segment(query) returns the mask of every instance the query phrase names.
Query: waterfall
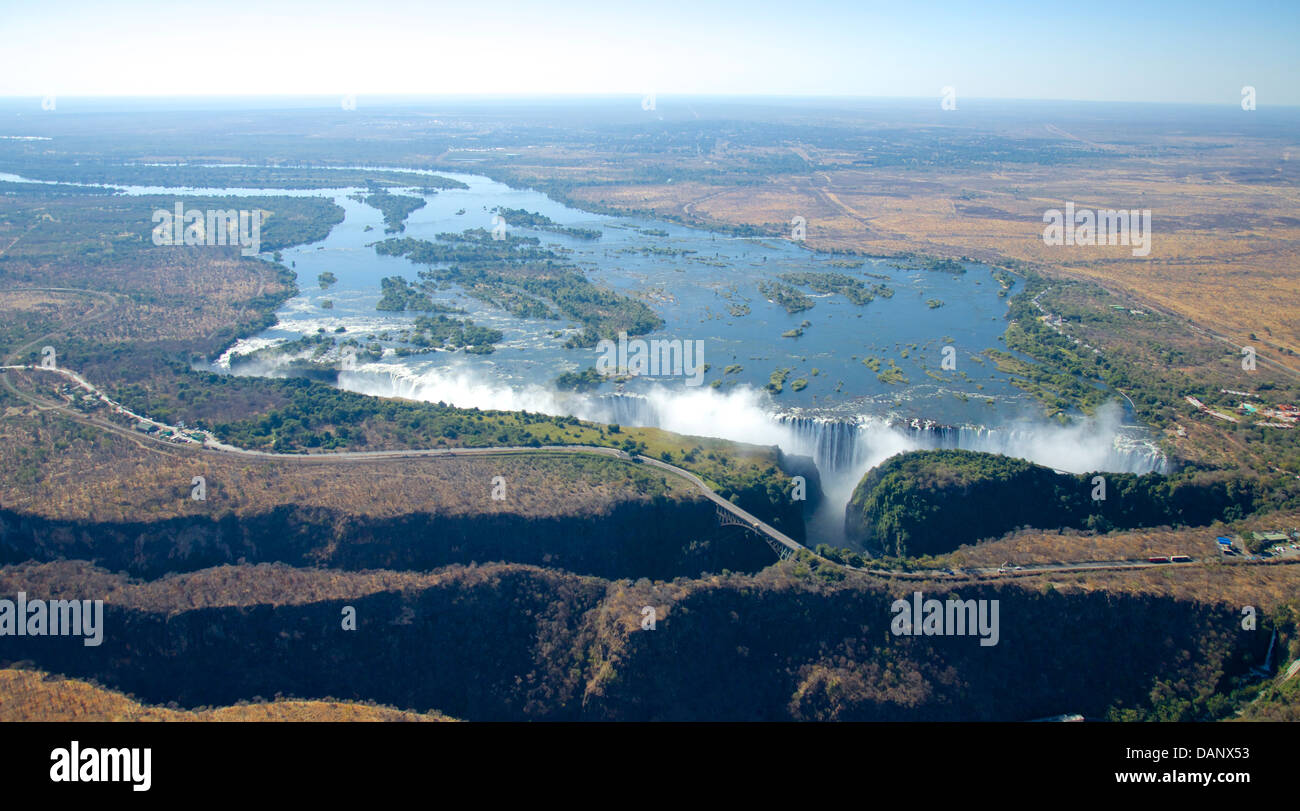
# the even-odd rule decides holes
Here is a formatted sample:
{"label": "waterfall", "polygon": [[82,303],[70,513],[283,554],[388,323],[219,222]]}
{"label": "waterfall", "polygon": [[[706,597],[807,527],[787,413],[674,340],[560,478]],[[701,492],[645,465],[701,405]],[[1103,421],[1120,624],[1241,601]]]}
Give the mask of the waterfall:
{"label": "waterfall", "polygon": [[876,415],[832,416],[777,412],[766,392],[747,387],[730,389],[654,387],[643,394],[594,394],[563,392],[535,384],[519,387],[468,368],[434,368],[418,371],[399,365],[376,363],[339,374],[339,386],[364,393],[451,404],[463,408],[524,410],[629,426],[655,427],[685,435],[712,437],[781,448],[786,454],[812,457],[819,470],[825,497],[808,525],[810,542],[835,543],[843,539],[843,510],[862,475],[892,455],[912,450],[953,448],[997,453],[1018,457],[1065,472],[1167,472],[1167,460],[1141,427],[1124,424],[1119,405],[1103,406],[1094,415],[1063,425],[1045,420],[1013,422],[998,426],[946,425],[919,419],[905,420]]}

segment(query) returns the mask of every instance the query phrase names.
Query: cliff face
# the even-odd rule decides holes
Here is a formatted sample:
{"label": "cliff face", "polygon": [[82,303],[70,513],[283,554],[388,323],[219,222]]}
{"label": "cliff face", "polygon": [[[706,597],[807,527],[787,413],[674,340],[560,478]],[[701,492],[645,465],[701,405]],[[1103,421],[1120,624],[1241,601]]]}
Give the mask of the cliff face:
{"label": "cliff face", "polygon": [[790,477],[799,476],[804,477],[804,499],[796,503],[800,509],[802,521],[787,521],[795,525],[801,533],[795,534],[785,530],[792,537],[803,541],[806,537],[803,531],[807,520],[811,518],[824,498],[820,473],[814,458],[809,456],[785,454],[778,446],[776,450],[779,468]]}
{"label": "cliff face", "polygon": [[0,510],[0,598],[105,599],[103,644],[87,647],[81,637],[0,637],[0,662],[30,661],[45,671],[94,680],[150,703],[197,707],[277,696],[372,701],[406,710],[436,710],[463,719],[640,720],[1023,720],[1074,711],[1098,718],[1115,706],[1204,718],[1207,699],[1264,658],[1270,630],[1242,631],[1239,605],[1087,589],[1066,593],[1032,583],[966,583],[952,596],[999,601],[998,644],[983,647],[976,636],[898,636],[891,632],[892,603],[917,591],[944,600],[953,585],[870,579],[803,555],[777,564],[766,543],[737,527],[717,527],[714,505],[705,501],[647,497],[590,517],[525,518],[511,512],[465,518],[416,513],[381,519],[303,505],[259,513],[126,524],[61,522]]}
{"label": "cliff face", "polygon": [[725,570],[755,571],[776,559],[763,540],[737,527],[719,527],[712,504],[704,500],[682,501],[658,498],[616,504],[606,515],[536,518],[500,513],[469,517],[414,514],[382,519],[309,507],[285,507],[246,516],[192,517],[133,524],[65,522],[0,510],[0,564],[78,558],[108,569],[146,578],[228,564],[273,562],[344,569],[429,570],[447,565],[499,561],[538,565],[609,578],[670,578]]}
{"label": "cliff face", "polygon": [[[108,590],[103,645],[85,648],[79,638],[4,638],[4,658],[29,660],[45,670],[97,681],[151,703],[177,702],[187,708],[270,696],[371,700],[410,710],[434,709],[465,719],[755,720],[768,719],[907,720],[1024,720],[1075,711],[1096,718],[1116,704],[1141,708],[1156,700],[1194,704],[1264,658],[1270,630],[1242,631],[1237,608],[1143,595],[1044,592],[1008,584],[961,587],[961,599],[999,599],[999,644],[985,648],[975,636],[894,636],[890,604],[918,587],[929,597],[949,597],[938,585],[891,584],[868,580],[832,585],[800,573],[802,564],[788,562],[762,574],[666,583],[608,581],[514,565],[457,568],[393,590],[362,588],[309,602],[240,604],[247,590],[275,593],[275,581],[294,576],[288,567],[232,567],[206,579],[205,599],[226,603],[193,608],[194,590],[120,584]],[[11,567],[0,569],[0,586],[6,594],[26,582],[31,599],[45,591],[92,597],[76,583]],[[320,571],[314,574],[345,592],[367,575]],[[356,631],[341,628],[345,605],[355,609]],[[647,629],[645,606],[655,608],[655,627]]]}
{"label": "cliff face", "polygon": [[1075,528],[1097,530],[1159,526],[1203,526],[1217,521],[1244,517],[1263,505],[1256,482],[1216,472],[1189,472],[1175,477],[1109,473],[1070,475],[1022,460],[995,454],[960,450],[914,451],[893,457],[866,474],[856,488],[846,508],[846,536],[876,554],[906,556],[949,553],[964,544],[999,537],[1021,526],[1049,529]]}
{"label": "cliff face", "polygon": [[[1073,711],[1098,719],[1112,706],[1149,707],[1158,682],[1168,685],[1160,693],[1188,701],[1221,688],[1227,674],[1244,673],[1246,661],[1262,662],[1268,635],[1240,630],[1233,608],[1138,596],[1042,593],[1017,587],[963,586],[959,598],[1000,600],[1000,640],[996,646],[982,647],[974,636],[894,636],[890,630],[890,602],[910,596],[911,584],[888,589],[877,585],[823,589],[790,587],[752,593],[726,586],[699,589],[672,607],[655,633],[628,634],[624,647],[610,649],[604,660],[610,674],[594,681],[585,704],[590,715],[603,718],[909,721],[1029,720]],[[947,598],[940,588],[920,586],[926,597]]]}
{"label": "cliff face", "polygon": [[[98,681],[152,703],[176,702],[185,707],[228,704],[256,696],[386,696],[395,707],[456,706],[463,717],[488,720],[576,717],[584,634],[582,617],[604,594],[604,582],[528,569],[498,569],[482,576],[472,572],[451,582],[413,591],[388,591],[298,605],[238,605],[163,612],[111,604],[105,606],[103,644],[85,648],[80,637],[14,638],[4,649],[8,657],[33,661],[50,670]],[[355,609],[356,630],[343,630],[343,606]]]}

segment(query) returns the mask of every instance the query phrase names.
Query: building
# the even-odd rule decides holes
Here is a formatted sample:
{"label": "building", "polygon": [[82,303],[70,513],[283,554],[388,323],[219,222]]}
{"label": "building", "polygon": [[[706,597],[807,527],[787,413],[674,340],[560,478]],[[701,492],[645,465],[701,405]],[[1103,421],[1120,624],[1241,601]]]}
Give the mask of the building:
{"label": "building", "polygon": [[1262,543],[1266,546],[1272,545],[1278,543],[1284,543],[1290,540],[1286,534],[1281,532],[1254,532],[1252,534],[1255,541]]}

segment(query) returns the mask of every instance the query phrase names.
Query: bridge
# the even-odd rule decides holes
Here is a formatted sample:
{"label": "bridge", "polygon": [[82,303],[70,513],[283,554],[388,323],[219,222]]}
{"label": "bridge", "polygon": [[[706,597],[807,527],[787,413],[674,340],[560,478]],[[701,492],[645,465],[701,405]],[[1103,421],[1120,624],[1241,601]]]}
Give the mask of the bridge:
{"label": "bridge", "polygon": [[[738,526],[761,537],[783,561],[799,551],[815,552],[714,492],[702,479],[687,470],[651,457],[631,454],[617,448],[574,445],[412,449],[376,451],[341,451],[317,454],[272,452],[239,448],[224,444],[209,435],[201,441],[186,437],[177,426],[169,426],[177,435],[168,440],[150,433],[141,433],[101,417],[85,414],[62,403],[47,400],[19,390],[8,377],[9,369],[58,374],[93,395],[118,414],[149,423],[161,425],[129,410],[111,399],[82,376],[63,368],[48,369],[30,365],[0,365],[0,384],[8,393],[39,408],[56,410],[76,421],[140,441],[176,447],[180,442],[201,453],[222,454],[308,464],[343,464],[416,457],[486,456],[547,453],[602,455],[657,468],[688,481],[705,497],[714,502],[716,518],[721,526]],[[1009,570],[1005,567],[969,567],[960,571],[929,569],[857,567],[841,563],[844,568],[875,576],[911,579],[950,579],[955,580],[999,576],[1019,577],[1051,573],[1113,571],[1168,565],[1144,560],[1112,560],[1049,564],[1029,564]],[[1300,565],[1300,555],[1288,560],[1252,560],[1241,565]],[[13,354],[18,354],[50,337],[44,335]]]}
{"label": "bridge", "polygon": [[780,533],[772,530],[775,535],[769,534],[760,529],[761,522],[756,519],[751,521],[743,518],[720,505],[716,505],[716,515],[720,526],[739,526],[761,537],[778,556],[782,560],[789,558],[799,546],[795,541],[794,546],[788,545],[779,540]]}
{"label": "bridge", "polygon": [[754,516],[716,493],[701,479],[693,473],[684,469],[647,456],[639,455],[635,458],[645,465],[660,468],[687,480],[696,486],[702,494],[716,505],[718,521],[724,526],[736,525],[741,526],[763,538],[782,560],[799,551],[810,551],[802,544]]}

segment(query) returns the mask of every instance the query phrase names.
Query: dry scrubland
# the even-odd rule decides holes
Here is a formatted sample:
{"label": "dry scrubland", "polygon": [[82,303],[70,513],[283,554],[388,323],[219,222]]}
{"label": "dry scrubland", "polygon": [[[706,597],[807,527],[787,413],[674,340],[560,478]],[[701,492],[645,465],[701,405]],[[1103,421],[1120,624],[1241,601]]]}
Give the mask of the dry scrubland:
{"label": "dry scrubland", "polygon": [[[1071,354],[1080,360],[1075,368],[1088,369],[1096,360],[1108,365],[1114,387],[1137,402],[1141,420],[1161,433],[1166,450],[1173,458],[1221,469],[1249,471],[1265,475],[1282,471],[1300,472],[1300,459],[1294,429],[1253,425],[1251,420],[1233,423],[1199,412],[1184,399],[1189,394],[1208,402],[1217,412],[1232,414],[1244,399],[1265,405],[1300,401],[1300,378],[1263,362],[1254,370],[1243,370],[1240,351],[1190,325],[1181,317],[1148,310],[1131,311],[1131,303],[1090,283],[1054,280],[1035,296],[1039,309],[1025,308],[1042,322],[1049,313],[1065,319],[1063,324],[1050,328],[1065,340],[1078,341]],[[1018,322],[1007,329],[1006,344],[1020,349],[1027,332]],[[1100,347],[1101,355],[1095,357],[1089,348]],[[1254,393],[1248,398],[1232,392]]]}
{"label": "dry scrubland", "polygon": [[[156,521],[181,516],[243,514],[285,505],[330,508],[353,515],[380,518],[427,511],[446,516],[513,514],[535,517],[605,514],[618,504],[663,495],[696,499],[694,488],[682,479],[627,462],[575,454],[537,454],[478,457],[418,457],[370,461],[248,459],[172,446],[80,426],[59,415],[11,416],[0,422],[0,507],[52,519],[95,522]],[[204,502],[190,498],[194,476],[204,476],[208,493]],[[505,499],[491,498],[496,476],[506,479]]]}
{"label": "dry scrubland", "polygon": [[1300,578],[1300,566],[1294,563],[1280,563],[1252,566],[1211,563],[1153,567],[1128,571],[1118,570],[1070,574],[1044,575],[1023,578],[1025,587],[1053,588],[1064,593],[1102,592],[1116,594],[1137,594],[1160,598],[1223,606],[1226,611],[1239,616],[1241,606],[1254,606],[1262,613],[1270,612],[1297,599],[1297,583]]}
{"label": "dry scrubland", "polygon": [[[241,259],[235,249],[194,249],[154,246],[149,242],[150,214],[162,199],[101,196],[34,199],[27,195],[0,195],[0,254],[5,257],[4,275],[7,288],[48,287],[88,288],[93,294],[25,294],[6,291],[0,305],[4,310],[76,306],[74,302],[114,302],[101,317],[73,317],[70,324],[60,311],[60,322],[71,326],[71,335],[92,342],[107,344],[123,341],[188,342],[203,345],[235,324],[257,320],[267,298],[284,295],[288,288],[271,263]],[[299,212],[286,210],[285,218],[296,218]]]}
{"label": "dry scrubland", "polygon": [[6,668],[0,671],[0,722],[61,722],[188,721],[221,722],[277,721],[298,722],[390,722],[407,721],[418,722],[455,720],[436,713],[414,713],[366,703],[329,701],[325,700],[303,701],[279,699],[224,707],[187,711],[143,704],[121,693],[80,680],[62,678],[39,671]]}
{"label": "dry scrubland", "polygon": [[[1151,556],[1184,555],[1210,562],[1221,560],[1217,536],[1282,530],[1287,531],[1300,525],[1300,513],[1284,511],[1236,522],[1231,526],[1216,524],[1207,527],[1155,528],[1092,534],[1072,530],[1061,532],[1029,528],[1016,531],[1001,538],[959,548],[944,560],[960,566],[997,566],[1008,560],[1017,565],[1089,561],[1143,560]],[[1300,569],[1287,569],[1291,576],[1300,577]]]}
{"label": "dry scrubland", "polygon": [[[153,580],[142,580],[109,571],[80,559],[42,563],[27,563],[0,567],[0,593],[12,593],[25,588],[30,598],[71,599],[93,593],[107,605],[166,615],[182,611],[228,607],[275,606],[299,606],[339,600],[355,601],[371,595],[389,592],[414,592],[437,586],[465,588],[498,582],[504,572],[517,571],[542,572],[540,568],[518,564],[456,565],[429,572],[383,570],[351,571],[329,568],[297,567],[286,564],[226,565],[185,573],[172,574]],[[565,574],[561,576],[585,583],[605,582],[594,578]]]}
{"label": "dry scrubland", "polygon": [[[156,248],[156,254],[146,251],[129,265],[97,268],[95,288],[113,294],[112,315],[92,321],[85,316],[71,318],[74,336],[106,344],[127,341],[182,341],[206,339],[231,324],[250,318],[256,312],[245,304],[262,295],[281,295],[286,289],[271,266],[260,262],[249,262],[217,251],[197,252],[174,248]],[[47,286],[76,286],[85,281],[43,266],[37,269],[38,276]],[[150,301],[115,292],[143,289],[153,291]],[[51,301],[69,300],[70,294],[40,294]],[[0,298],[0,308],[9,310],[12,293]],[[72,315],[65,310],[76,306],[74,297],[60,315]]]}
{"label": "dry scrubland", "polygon": [[954,565],[979,567],[998,566],[1007,561],[1017,565],[1097,561],[1142,560],[1155,555],[1186,555],[1199,559],[1217,559],[1219,554],[1216,536],[1228,530],[1224,528],[1160,529],[1155,529],[1097,535],[1080,531],[1056,532],[1033,529],[1021,530],[999,539],[962,547],[946,558]]}
{"label": "dry scrubland", "polygon": [[[1099,717],[1121,693],[1124,707],[1150,699],[1172,708],[1192,697],[1199,703],[1178,712],[1190,721],[1221,684],[1239,685],[1240,661],[1260,662],[1270,634],[1252,635],[1239,629],[1242,604],[1279,621],[1281,656],[1294,658],[1294,580],[1277,577],[1279,567],[1242,567],[1212,572],[1210,567],[988,579],[956,584],[852,574],[811,558],[786,560],[754,575],[726,574],[668,581],[590,578],[517,564],[455,566],[430,574],[330,571],[277,566],[227,566],[143,583],[75,561],[0,567],[0,592],[22,584],[33,598],[102,591],[110,624],[158,639],[122,659],[106,648],[107,682],[164,704],[173,687],[153,673],[155,666],[196,674],[194,657],[216,657],[204,667],[233,674],[242,666],[226,662],[249,638],[275,640],[262,665],[285,668],[279,681],[260,676],[247,683],[243,696],[269,695],[265,685],[278,684],[295,697],[338,696],[347,679],[318,681],[299,672],[300,658],[369,671],[356,686],[358,697],[419,709],[442,708],[457,718],[646,718],[768,717],[790,719],[979,719],[1040,717],[1072,708]],[[1001,599],[1005,644],[987,650],[966,639],[936,643],[896,638],[888,634],[891,601],[919,590],[927,594]],[[37,689],[5,711],[40,717],[86,710],[77,702]],[[339,605],[354,604],[368,624],[354,649],[335,640]],[[443,691],[403,686],[415,661],[450,681]],[[236,703],[218,679],[183,706]],[[294,712],[306,704],[331,713],[335,699],[236,709],[246,713]],[[499,634],[466,633],[466,620],[483,612],[502,624]],[[656,608],[658,630],[645,634],[639,625],[645,605]],[[1259,706],[1267,716],[1290,711],[1285,696]],[[84,656],[79,646],[64,647],[68,664]],[[485,703],[480,686],[487,680],[494,697]],[[431,659],[428,633],[440,641]],[[102,698],[82,699],[98,711]],[[122,712],[117,701],[104,713]]]}
{"label": "dry scrubland", "polygon": [[[1057,132],[1029,136],[1079,139],[1115,158],[1051,166],[1012,164],[990,171],[850,167],[858,155],[796,143],[753,147],[719,140],[705,157],[671,160],[696,171],[796,156],[811,168],[803,173],[778,170],[740,182],[639,182],[626,167],[647,157],[548,145],[509,167],[516,178],[566,182],[568,198],[594,207],[634,209],[700,225],[753,225],[784,235],[792,216],[806,217],[809,246],[874,254],[916,253],[1026,262],[1051,272],[1088,278],[1262,349],[1300,351],[1297,192],[1295,169],[1265,143],[1238,145],[1212,137],[1166,140],[1199,157],[1195,165],[1154,150],[1138,158],[1094,135]],[[890,596],[954,589],[950,581],[870,577],[806,557],[774,565],[757,574],[659,580],[604,580],[517,564],[450,566],[431,572],[321,569],[275,564],[221,566],[140,581],[77,560],[0,566],[0,594],[24,590],[32,597],[102,597],[110,607],[172,619],[191,612],[284,606],[338,610],[326,603],[440,592],[497,595],[510,622],[552,610],[583,616],[580,668],[560,656],[548,691],[586,674],[588,697],[613,696],[647,664],[663,663],[666,677],[717,654],[724,689],[753,644],[773,644],[796,626],[805,637],[837,622],[882,624]],[[684,482],[624,462],[575,456],[411,459],[330,463],[217,456],[87,427],[0,395],[0,507],[36,517],[94,522],[132,522],[247,513],[290,505],[382,518],[429,511],[448,516],[512,513],[528,516],[587,515],[660,495],[693,497]],[[0,195],[0,214],[23,213],[0,221],[0,250],[9,256],[7,286],[92,286],[99,295],[0,291],[0,349],[10,353],[51,333],[97,345],[149,346],[136,364],[219,349],[233,327],[265,317],[265,302],[288,289],[274,267],[217,251],[136,250],[143,236],[113,227],[133,201],[104,199],[99,222],[79,219],[85,201],[53,199],[36,207]],[[950,555],[956,565],[980,566],[1186,554],[1209,561],[1151,569],[988,578],[955,586],[1020,598],[1056,593],[1089,597],[1100,618],[1131,596],[1185,602],[1231,626],[1242,604],[1273,612],[1296,598],[1297,565],[1242,566],[1219,563],[1213,529],[1147,530],[1087,536],[1031,529]],[[144,705],[118,692],[29,670],[0,669],[0,719],[315,720],[438,720],[443,717],[337,701],[284,701],[188,711]],[[836,717],[816,707],[849,689],[866,694],[878,686],[886,706],[916,701],[920,668],[854,653],[862,628],[835,628],[835,638],[776,667],[799,668],[799,687],[790,700],[791,717]],[[1152,208],[1155,229],[1150,257],[1132,257],[1129,248],[1048,248],[1041,242],[1042,213],[1069,200],[1084,208]],[[510,640],[503,621],[498,656],[514,655],[529,644],[559,644],[527,624]],[[104,385],[130,358],[101,358],[102,368],[79,369],[74,354],[68,364]],[[735,661],[721,656],[714,633],[743,627]],[[657,636],[638,634],[642,606],[655,605],[662,628]],[[651,445],[682,451],[674,436],[646,433]],[[558,428],[557,439],[589,439],[590,427]],[[193,476],[207,479],[207,501],[189,498]],[[537,584],[552,583],[574,592],[569,605]],[[506,478],[508,499],[492,500],[492,478]],[[808,604],[825,597],[826,613],[812,622]],[[260,394],[254,410],[279,405],[278,395]],[[696,656],[663,656],[662,642]],[[529,661],[517,681],[532,679],[538,662]],[[79,251],[97,257],[94,262],[63,261]],[[83,243],[60,244],[60,235],[73,232]],[[1069,627],[1073,615],[1040,619]],[[18,382],[50,395],[34,377]],[[768,465],[763,453],[742,464]],[[486,673],[506,673],[495,658]],[[844,605],[866,610],[846,619]]]}
{"label": "dry scrubland", "polygon": [[[227,565],[142,581],[77,560],[0,566],[0,595],[26,590],[30,598],[69,599],[95,594],[109,605],[167,615],[175,612],[226,607],[291,606],[360,598],[386,592],[412,593],[435,586],[462,588],[497,583],[507,573],[521,571],[542,573],[546,570],[523,564],[454,565],[431,572],[379,570],[357,571],[295,567],[287,564]],[[1252,605],[1266,613],[1297,598],[1298,563],[1278,563],[1254,566],[1200,562],[1175,566],[1064,573],[1031,573],[973,578],[973,583],[1034,592],[1050,587],[1064,593],[1110,592],[1115,594],[1144,595],[1211,605]],[[659,621],[672,614],[676,603],[699,588],[729,583],[784,591],[808,588],[851,588],[865,584],[888,584],[891,593],[944,592],[963,586],[950,580],[885,577],[848,571],[814,560],[813,570],[837,571],[836,577],[824,582],[800,582],[807,565],[794,560],[776,564],[758,575],[708,575],[695,579],[679,578],[673,581],[611,580],[563,574],[580,582],[605,585],[605,606],[627,632],[639,629],[642,606],[655,605]]]}
{"label": "dry scrubland", "polygon": [[[598,206],[644,211],[700,224],[769,226],[786,235],[792,216],[805,217],[809,247],[886,255],[911,252],[997,261],[1016,260],[1094,281],[1180,315],[1243,344],[1253,344],[1263,352],[1300,351],[1300,327],[1293,315],[1300,306],[1300,227],[1297,170],[1286,151],[1275,142],[1208,137],[1159,139],[1147,148],[1176,147],[1192,158],[1135,156],[1115,147],[1115,155],[1062,166],[1010,165],[990,171],[837,167],[860,155],[789,145],[786,152],[816,159],[810,174],[771,174],[751,185],[716,186],[690,180],[650,184],[597,185],[615,174],[598,166],[604,155],[574,151],[569,161],[594,157],[598,167],[586,175],[545,165],[513,164],[509,171],[523,178],[576,180],[584,185],[567,192],[576,201]],[[1044,210],[1063,209],[1067,200],[1084,209],[1151,209],[1154,233],[1150,255],[1135,258],[1128,247],[1048,247],[1042,240]],[[695,168],[723,168],[778,155],[780,149],[730,147],[720,149]],[[1053,135],[1046,130],[1028,134],[1030,138]]]}

